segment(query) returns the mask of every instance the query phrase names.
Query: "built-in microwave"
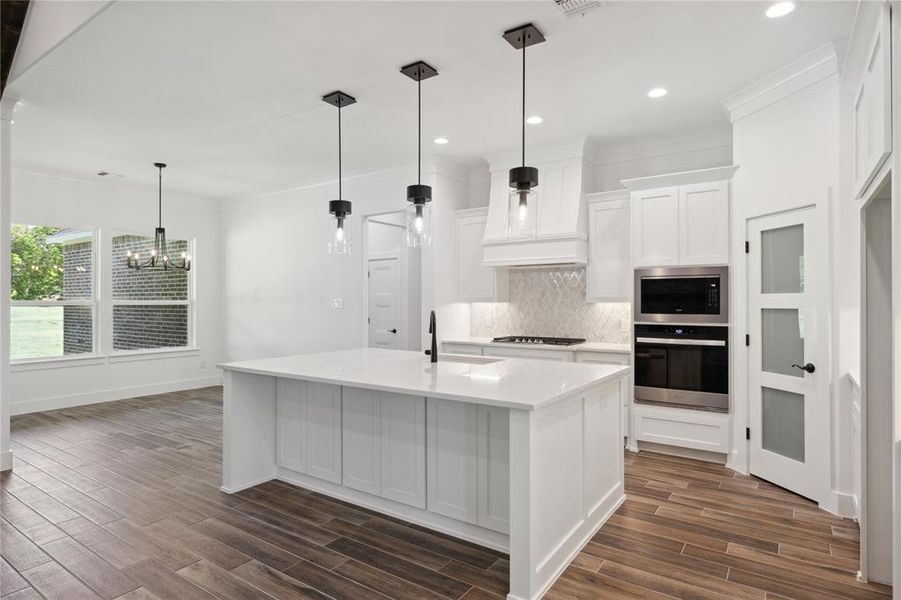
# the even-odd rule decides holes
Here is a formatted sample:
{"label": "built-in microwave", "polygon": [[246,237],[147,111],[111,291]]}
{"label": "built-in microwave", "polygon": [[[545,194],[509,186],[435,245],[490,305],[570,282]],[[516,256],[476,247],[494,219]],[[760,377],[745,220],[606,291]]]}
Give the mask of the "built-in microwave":
{"label": "built-in microwave", "polygon": [[638,322],[661,323],[696,323],[719,324],[728,322],[728,267],[667,267],[636,269],[634,277],[634,320]]}

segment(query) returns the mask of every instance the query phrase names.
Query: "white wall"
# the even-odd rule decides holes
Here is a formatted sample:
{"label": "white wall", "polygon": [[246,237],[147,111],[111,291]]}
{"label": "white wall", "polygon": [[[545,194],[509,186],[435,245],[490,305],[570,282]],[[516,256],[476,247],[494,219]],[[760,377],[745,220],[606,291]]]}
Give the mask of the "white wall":
{"label": "white wall", "polygon": [[[69,366],[59,363],[13,368],[10,390],[13,414],[124,398],[215,384],[220,380],[215,365],[221,360],[220,277],[218,226],[218,209],[213,201],[166,193],[164,188],[164,223],[170,238],[195,238],[193,272],[196,278],[196,341],[199,351],[176,357],[152,357],[126,362],[112,362],[105,357],[86,365]],[[112,234],[124,232],[151,236],[156,225],[156,188],[129,185],[118,180],[66,178],[14,170],[12,181],[12,221],[65,227],[99,228],[101,238],[96,253],[99,272],[105,281],[100,287],[101,301],[99,323],[102,354],[108,353],[111,345],[112,306],[109,300],[110,274],[103,266],[122,257],[111,257],[110,239]]]}
{"label": "white wall", "polygon": [[[352,348],[363,344],[365,326],[363,288],[365,252],[361,251],[361,216],[405,209],[405,187],[415,179],[415,170],[405,169],[348,179],[344,184],[344,198],[353,202],[353,214],[349,230],[355,246],[350,256],[330,256],[327,252],[327,203],[336,193],[335,183],[311,186],[264,197],[236,199],[223,203],[221,225],[225,271],[223,280],[225,353],[229,360],[235,360]],[[453,210],[464,207],[468,201],[468,173],[450,165],[434,163],[423,167],[423,182],[433,186],[433,245],[422,252],[422,312],[425,320],[430,309],[437,309],[443,333],[450,334],[462,322],[447,290],[453,258]],[[343,298],[344,309],[329,308],[332,298]],[[468,311],[465,320],[468,335]]]}
{"label": "white wall", "polygon": [[598,145],[587,158],[595,164],[593,174],[594,188],[584,192],[606,191],[624,188],[620,180],[702,169],[733,164],[731,127],[708,131],[692,132],[677,136],[632,141],[627,144]]}
{"label": "white wall", "polygon": [[[838,105],[838,76],[832,75],[740,119],[733,124],[733,160],[739,167],[733,179],[732,252],[732,345],[733,402],[735,450],[731,462],[736,469],[747,469],[747,445],[744,441],[744,429],[748,424],[748,355],[743,338],[747,328],[747,275],[744,251],[748,218],[811,205],[817,206],[818,226],[828,227],[838,187],[839,122]],[[819,327],[821,340],[832,349],[844,343],[859,344],[859,339],[838,340],[829,327],[832,297],[825,294],[819,307],[826,327]],[[838,376],[831,364],[819,366],[818,371],[830,379],[831,396],[829,400],[833,426],[842,421],[847,426],[847,415],[838,415],[836,403]],[[847,454],[846,449],[834,447],[834,456]],[[837,470],[833,464],[833,488],[837,483]],[[844,227],[858,227],[858,220],[853,220]],[[834,438],[834,430],[823,434]],[[827,291],[830,282],[823,282]],[[858,281],[850,283],[857,289]]]}

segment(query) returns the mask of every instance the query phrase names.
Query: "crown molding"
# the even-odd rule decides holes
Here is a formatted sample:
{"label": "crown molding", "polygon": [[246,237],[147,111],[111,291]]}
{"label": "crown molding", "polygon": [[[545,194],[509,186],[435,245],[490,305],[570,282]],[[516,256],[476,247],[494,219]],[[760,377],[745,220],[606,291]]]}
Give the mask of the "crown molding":
{"label": "crown molding", "polygon": [[839,72],[838,57],[835,42],[828,42],[793,62],[786,65],[776,71],[723,100],[722,105],[730,112],[730,119],[733,123],[808,87]]}
{"label": "crown molding", "polygon": [[719,167],[659,175],[647,177],[621,180],[624,187],[631,191],[650,189],[715,181],[730,180],[739,165],[728,165]]}

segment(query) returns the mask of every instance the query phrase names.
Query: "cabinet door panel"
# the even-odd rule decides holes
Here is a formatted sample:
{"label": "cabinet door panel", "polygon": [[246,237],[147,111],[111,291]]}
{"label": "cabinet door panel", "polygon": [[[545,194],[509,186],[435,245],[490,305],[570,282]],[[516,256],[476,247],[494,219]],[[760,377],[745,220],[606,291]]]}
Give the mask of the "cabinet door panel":
{"label": "cabinet door panel", "polygon": [[306,462],[305,441],[303,433],[303,426],[305,418],[304,382],[295,380],[279,378],[277,384],[276,422],[277,420],[276,437],[277,452],[276,461],[279,466],[306,474]]}
{"label": "cabinet door panel", "polygon": [[853,129],[853,162],[855,189],[857,196],[862,195],[892,150],[891,133],[891,63],[890,50],[891,46],[890,15],[889,6],[885,4],[875,28],[863,72],[853,101],[851,121]]}
{"label": "cabinet door panel", "polygon": [[472,404],[429,398],[427,402],[427,492],[428,510],[472,524],[477,524],[477,406]]}
{"label": "cabinet door panel", "polygon": [[729,220],[728,183],[720,181],[679,186],[679,263],[683,265],[722,264],[728,263],[729,245]]}
{"label": "cabinet door panel", "polygon": [[632,276],[631,259],[631,212],[627,203],[595,203],[588,206],[589,244],[589,251],[586,295],[588,299],[627,300],[631,297]]}
{"label": "cabinet door panel", "polygon": [[678,212],[677,189],[673,187],[650,190],[643,190],[635,192],[632,197],[633,221],[633,246],[635,266],[662,266],[678,264]]}
{"label": "cabinet door panel", "polygon": [[509,504],[510,500],[509,489],[509,410],[495,407],[478,406],[478,525],[502,533],[509,533]]}
{"label": "cabinet door panel", "polygon": [[380,447],[380,401],[381,393],[376,391],[345,387],[342,392],[342,473],[344,486],[377,495],[381,488],[380,476],[381,470]]}
{"label": "cabinet door panel", "polygon": [[381,410],[381,495],[385,498],[423,509],[426,508],[426,413],[425,398],[383,392]]}
{"label": "cabinet door panel", "polygon": [[342,452],[341,443],[341,387],[335,385],[307,382],[305,386],[306,408],[306,434],[307,474],[336,483],[341,483]]}

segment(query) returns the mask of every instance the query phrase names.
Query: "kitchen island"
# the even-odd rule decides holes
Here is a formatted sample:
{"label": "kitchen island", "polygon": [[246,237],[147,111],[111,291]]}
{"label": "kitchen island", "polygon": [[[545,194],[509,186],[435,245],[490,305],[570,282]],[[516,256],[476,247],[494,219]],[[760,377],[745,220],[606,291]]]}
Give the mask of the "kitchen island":
{"label": "kitchen island", "polygon": [[620,393],[627,384],[628,367],[444,354],[436,364],[420,353],[369,348],[236,362],[224,364],[223,491],[232,493],[275,478],[510,554],[510,600],[538,599],[624,499]]}

